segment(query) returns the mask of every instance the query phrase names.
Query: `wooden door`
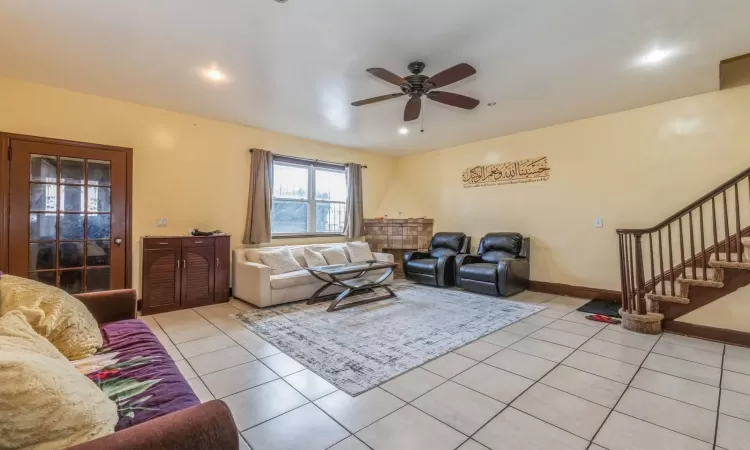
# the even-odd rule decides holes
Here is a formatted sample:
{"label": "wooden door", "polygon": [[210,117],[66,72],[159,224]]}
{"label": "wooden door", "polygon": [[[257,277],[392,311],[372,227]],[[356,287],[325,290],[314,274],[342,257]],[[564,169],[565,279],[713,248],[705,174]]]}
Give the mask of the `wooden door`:
{"label": "wooden door", "polygon": [[225,302],[229,300],[229,288],[230,240],[229,236],[215,237],[215,257],[216,261],[215,274],[214,299],[214,303]]}
{"label": "wooden door", "polygon": [[143,254],[143,277],[142,281],[143,293],[143,314],[149,314],[168,311],[180,308],[181,298],[181,248],[177,239],[178,245],[164,248],[144,249]]}
{"label": "wooden door", "polygon": [[187,247],[183,246],[182,251],[182,286],[181,307],[186,308],[210,304],[213,303],[214,296],[215,270],[215,249],[211,240],[205,239],[211,246]]}
{"label": "wooden door", "polygon": [[71,293],[89,292],[129,287],[128,253],[129,235],[128,155],[126,150],[37,138],[10,136],[8,143],[9,160],[8,215],[8,265],[9,273],[30,278],[59,287]]}

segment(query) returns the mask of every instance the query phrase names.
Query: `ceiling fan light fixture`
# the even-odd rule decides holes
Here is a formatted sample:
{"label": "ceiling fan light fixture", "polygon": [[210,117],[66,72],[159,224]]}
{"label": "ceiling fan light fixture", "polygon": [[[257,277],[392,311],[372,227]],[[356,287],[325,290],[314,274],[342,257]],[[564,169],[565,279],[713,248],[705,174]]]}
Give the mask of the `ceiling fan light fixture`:
{"label": "ceiling fan light fixture", "polygon": [[406,135],[410,132],[408,128],[404,126],[403,126],[398,129],[399,136],[400,135]]}

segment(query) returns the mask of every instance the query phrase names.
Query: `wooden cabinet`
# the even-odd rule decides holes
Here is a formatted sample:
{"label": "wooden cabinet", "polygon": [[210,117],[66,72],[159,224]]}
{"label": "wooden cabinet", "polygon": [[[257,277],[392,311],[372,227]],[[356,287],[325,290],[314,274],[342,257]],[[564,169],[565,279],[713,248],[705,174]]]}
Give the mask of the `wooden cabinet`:
{"label": "wooden cabinet", "polygon": [[143,237],[142,266],[142,313],[145,315],[229,301],[229,273],[230,245],[229,236],[212,236],[210,237]]}

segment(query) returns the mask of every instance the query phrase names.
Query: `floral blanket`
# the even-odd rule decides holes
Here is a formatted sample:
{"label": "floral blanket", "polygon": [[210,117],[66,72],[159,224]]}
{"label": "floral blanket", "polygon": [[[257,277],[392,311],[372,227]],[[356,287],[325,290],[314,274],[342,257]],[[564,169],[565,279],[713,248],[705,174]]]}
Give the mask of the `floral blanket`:
{"label": "floral blanket", "polygon": [[117,404],[119,419],[115,430],[120,430],[200,403],[190,387],[165,349],[143,321],[139,320],[125,320],[100,326],[104,345],[94,356],[74,362],[76,368],[97,384],[107,396]]}

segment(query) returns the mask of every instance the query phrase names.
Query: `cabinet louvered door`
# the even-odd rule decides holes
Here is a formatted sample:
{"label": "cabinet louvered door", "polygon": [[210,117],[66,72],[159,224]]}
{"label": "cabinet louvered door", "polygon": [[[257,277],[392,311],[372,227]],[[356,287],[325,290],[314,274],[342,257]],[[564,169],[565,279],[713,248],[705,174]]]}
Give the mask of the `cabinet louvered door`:
{"label": "cabinet louvered door", "polygon": [[187,308],[212,304],[214,299],[215,250],[211,241],[209,246],[189,247],[183,247],[182,252],[183,265],[182,266],[182,307]]}
{"label": "cabinet louvered door", "polygon": [[180,266],[181,262],[181,248],[172,248],[145,249],[143,257],[143,314],[150,314],[178,309],[180,305],[181,291]]}
{"label": "cabinet louvered door", "polygon": [[229,280],[230,250],[230,240],[229,236],[225,236],[215,238],[215,256],[216,264],[215,273],[214,302],[216,303],[229,301]]}

